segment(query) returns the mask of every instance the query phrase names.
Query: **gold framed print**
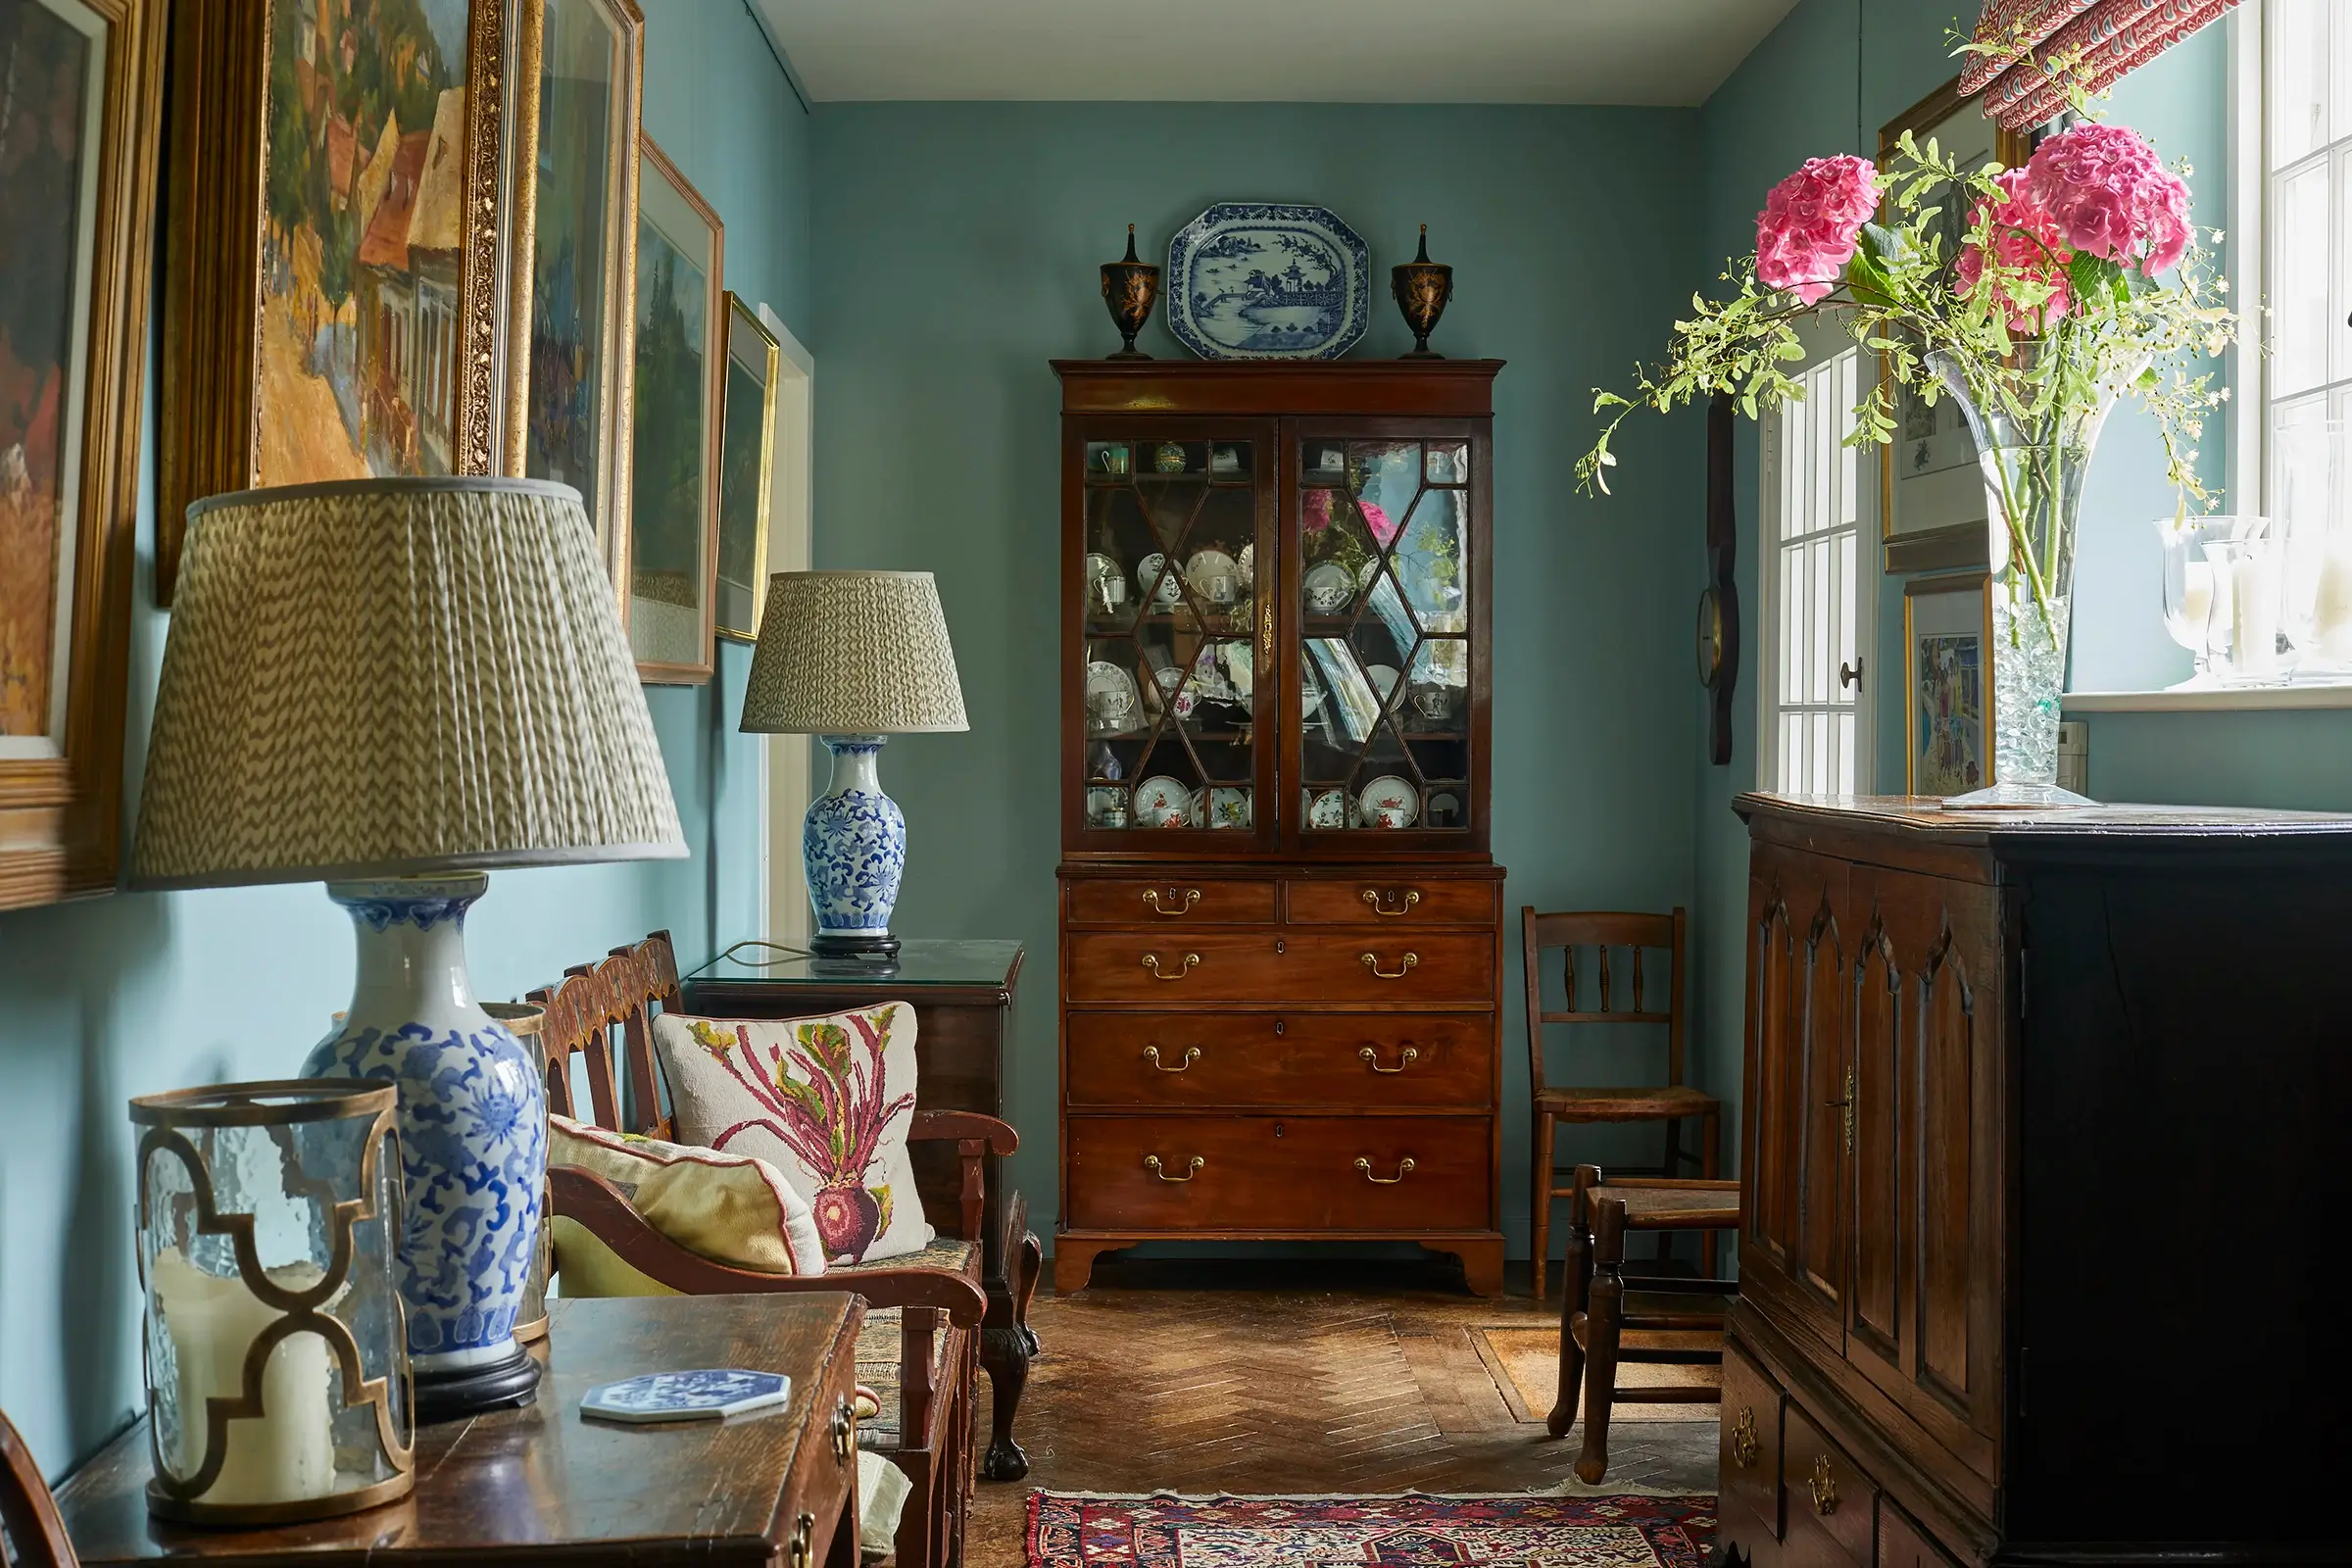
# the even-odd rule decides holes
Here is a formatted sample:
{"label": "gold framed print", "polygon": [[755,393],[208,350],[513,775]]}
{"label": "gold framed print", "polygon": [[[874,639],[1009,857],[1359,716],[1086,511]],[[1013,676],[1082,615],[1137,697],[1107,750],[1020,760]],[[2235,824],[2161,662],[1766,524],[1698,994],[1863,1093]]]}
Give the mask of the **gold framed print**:
{"label": "gold framed print", "polygon": [[1994,783],[1990,731],[1993,649],[1987,573],[1978,571],[1910,578],[1904,584],[1904,637],[1906,794],[1948,798]]}
{"label": "gold framed print", "polygon": [[138,495],[138,454],[165,34],[163,0],[0,0],[0,909],[112,891],[117,877],[130,596]]}
{"label": "gold framed print", "polygon": [[[1880,448],[1882,537],[1886,571],[1895,572],[1984,566],[1988,561],[1987,509],[1973,439],[1956,401],[1942,398],[1931,407],[1906,388],[1892,384],[1883,357],[1879,372],[1889,397],[1896,427],[1895,439]],[[1931,138],[1960,165],[1980,167],[1989,161],[2018,168],[2031,153],[2026,138],[1987,120],[1975,97],[1962,98],[1957,76],[1883,126],[1878,144],[1881,168],[1893,156],[1905,129],[1923,146]],[[1963,204],[1946,200],[1936,219],[1947,267],[1969,227]]]}
{"label": "gold framed print", "polygon": [[719,469],[719,510],[715,622],[718,635],[737,641],[757,642],[764,597],[781,347],[747,302],[731,290],[725,293],[724,365]]}
{"label": "gold framed print", "polygon": [[719,410],[723,384],[723,228],[716,214],[650,138],[640,133],[641,169],[636,236],[628,559],[628,631],[642,680],[658,684],[697,684],[712,673],[718,500]]}
{"label": "gold framed print", "polygon": [[157,600],[171,602],[187,504],[210,494],[252,487],[379,475],[498,472],[508,417],[501,405],[523,384],[509,368],[500,325],[506,266],[524,260],[502,249],[507,62],[534,46],[537,0],[174,0],[162,359]]}

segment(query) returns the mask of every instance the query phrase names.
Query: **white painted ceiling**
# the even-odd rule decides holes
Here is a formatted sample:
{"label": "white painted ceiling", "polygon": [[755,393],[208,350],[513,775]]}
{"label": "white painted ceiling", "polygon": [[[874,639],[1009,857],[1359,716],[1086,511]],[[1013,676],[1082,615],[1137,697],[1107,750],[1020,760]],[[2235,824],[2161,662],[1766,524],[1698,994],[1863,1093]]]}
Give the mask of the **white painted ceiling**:
{"label": "white painted ceiling", "polygon": [[1131,0],[754,0],[813,100],[995,100],[1473,102],[1687,106],[1700,104],[1791,8],[1794,0],[1164,0],[1148,5]]}

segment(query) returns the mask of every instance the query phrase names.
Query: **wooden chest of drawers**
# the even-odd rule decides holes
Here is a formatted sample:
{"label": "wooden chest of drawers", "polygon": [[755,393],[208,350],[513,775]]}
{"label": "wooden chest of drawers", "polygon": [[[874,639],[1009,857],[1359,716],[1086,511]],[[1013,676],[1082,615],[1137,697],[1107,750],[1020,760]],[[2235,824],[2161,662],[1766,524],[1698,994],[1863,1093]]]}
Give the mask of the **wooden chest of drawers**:
{"label": "wooden chest of drawers", "polygon": [[1131,868],[1064,867],[1062,885],[1062,1224],[1054,1250],[1057,1291],[1081,1289],[1099,1252],[1152,1239],[1409,1239],[1459,1255],[1474,1290],[1498,1292],[1500,871],[1483,865],[1429,871],[1272,866],[1255,875],[1136,876]]}

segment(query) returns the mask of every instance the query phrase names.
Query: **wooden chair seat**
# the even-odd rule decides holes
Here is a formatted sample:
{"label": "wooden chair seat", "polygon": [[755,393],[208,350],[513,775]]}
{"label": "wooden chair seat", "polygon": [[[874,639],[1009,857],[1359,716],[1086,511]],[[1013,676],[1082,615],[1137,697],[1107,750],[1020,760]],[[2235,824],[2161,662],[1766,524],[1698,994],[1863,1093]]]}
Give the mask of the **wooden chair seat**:
{"label": "wooden chair seat", "polygon": [[[876,1394],[880,1411],[859,1423],[859,1446],[880,1453],[896,1453],[902,1447],[902,1378],[903,1309],[895,1307],[871,1308],[857,1344],[857,1375],[858,1383]],[[936,1269],[980,1280],[981,1249],[972,1242],[942,1234],[920,1252],[829,1267],[823,1278],[842,1281],[836,1288],[857,1291],[858,1274],[904,1268]],[[945,1374],[950,1338],[942,1335],[932,1343],[933,1388]]]}
{"label": "wooden chair seat", "polygon": [[1737,1184],[1702,1181],[1636,1180],[1609,1183],[1606,1196],[1623,1203],[1628,1230],[1718,1230],[1736,1227],[1740,1217]]}
{"label": "wooden chair seat", "polygon": [[1537,1103],[1562,1119],[1592,1121],[1634,1120],[1663,1120],[1701,1116],[1719,1111],[1719,1101],[1688,1086],[1673,1085],[1656,1087],[1546,1087],[1536,1097]]}

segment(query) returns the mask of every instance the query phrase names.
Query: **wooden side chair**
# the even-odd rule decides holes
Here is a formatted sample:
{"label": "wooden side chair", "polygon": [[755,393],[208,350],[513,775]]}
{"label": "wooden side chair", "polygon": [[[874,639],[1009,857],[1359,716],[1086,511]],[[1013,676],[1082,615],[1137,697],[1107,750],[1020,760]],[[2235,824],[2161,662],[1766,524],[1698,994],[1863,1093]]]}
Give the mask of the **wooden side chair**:
{"label": "wooden side chair", "polygon": [[[1559,1124],[1663,1121],[1665,1153],[1660,1175],[1677,1176],[1685,1163],[1694,1163],[1706,1180],[1719,1176],[1720,1103],[1683,1082],[1686,1053],[1686,910],[1678,906],[1670,914],[1600,912],[1540,913],[1532,906],[1522,906],[1523,954],[1533,1116],[1533,1281],[1536,1299],[1544,1298],[1552,1203],[1571,1194],[1554,1167],[1554,1131]],[[1663,1025],[1667,1032],[1666,1082],[1656,1087],[1565,1087],[1548,1083],[1544,1054],[1546,1026]],[[1544,954],[1560,951],[1564,1010],[1544,1007]],[[1657,1007],[1657,990],[1645,982],[1644,952],[1666,953],[1665,1007]],[[1630,1007],[1619,1007],[1613,951],[1630,950]],[[1595,950],[1594,998],[1579,997],[1579,951]],[[1686,1152],[1681,1146],[1682,1122],[1694,1119],[1700,1122],[1696,1152]],[[1703,1241],[1703,1271],[1714,1273],[1717,1242],[1710,1233]]]}
{"label": "wooden side chair", "polygon": [[[1614,1402],[1721,1402],[1721,1385],[1618,1386],[1619,1363],[1722,1365],[1722,1329],[1737,1281],[1626,1274],[1625,1245],[1628,1232],[1736,1229],[1740,1218],[1739,1182],[1666,1177],[1606,1179],[1598,1166],[1579,1165],[1570,1190],[1570,1224],[1561,1328],[1558,1395],[1545,1425],[1553,1438],[1564,1438],[1576,1420],[1581,1390],[1585,1420],[1584,1442],[1575,1468],[1580,1479],[1594,1485],[1606,1475],[1609,1425]],[[1677,1344],[1627,1347],[1622,1338],[1628,1333],[1672,1333]],[[1636,1292],[1653,1298],[1637,1304],[1628,1299]]]}
{"label": "wooden side chair", "polygon": [[[777,1276],[733,1268],[687,1250],[647,1225],[618,1189],[593,1172],[560,1165],[550,1172],[554,1210],[589,1231],[631,1266],[664,1287],[686,1295],[854,1292],[871,1304],[858,1348],[858,1380],[877,1394],[881,1409],[858,1430],[861,1446],[889,1457],[911,1484],[895,1544],[901,1568],[948,1568],[960,1561],[964,1526],[978,1463],[974,1436],[980,1326],[986,1309],[979,1240],[985,1197],[985,1156],[1012,1154],[1018,1138],[1005,1122],[975,1112],[923,1110],[912,1111],[909,1142],[952,1142],[962,1176],[955,1206],[924,1205],[939,1236],[922,1254],[830,1268],[821,1276]],[[653,1005],[673,1005],[679,989],[673,948],[664,930],[593,965],[575,966],[558,986],[529,994],[547,1011],[550,1108],[573,1118],[575,1057],[599,1127],[675,1141],[651,1034]],[[612,1038],[619,1030],[627,1095],[624,1102],[614,1079]]]}
{"label": "wooden side chair", "polygon": [[29,1450],[4,1413],[0,1415],[0,1563],[12,1568],[78,1568],[78,1560],[49,1490]]}

